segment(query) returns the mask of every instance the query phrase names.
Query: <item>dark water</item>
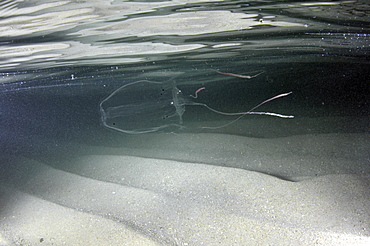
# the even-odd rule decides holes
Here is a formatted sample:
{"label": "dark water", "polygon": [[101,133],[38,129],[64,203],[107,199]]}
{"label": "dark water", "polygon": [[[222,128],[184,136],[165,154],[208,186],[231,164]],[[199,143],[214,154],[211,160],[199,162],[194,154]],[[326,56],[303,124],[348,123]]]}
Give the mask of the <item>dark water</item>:
{"label": "dark water", "polygon": [[[144,1],[83,2],[73,3],[57,1],[6,1],[0,5],[0,81],[0,137],[3,152],[32,153],[41,149],[57,148],[60,142],[76,142],[104,146],[112,144],[112,138],[117,137],[121,134],[103,126],[98,104],[121,86],[141,80],[149,80],[177,86],[187,99],[206,104],[215,109],[225,112],[245,112],[267,99],[282,93],[293,92],[289,96],[277,99],[262,106],[257,110],[296,116],[292,119],[247,114],[234,124],[216,129],[205,129],[201,126],[219,126],[235,120],[236,116],[224,116],[210,112],[204,107],[185,105],[182,129],[163,129],[169,132],[212,132],[262,138],[272,138],[297,135],[327,133],[368,133],[370,74],[370,5],[364,1],[297,2],[281,1]],[[216,71],[252,76],[264,72],[251,80],[220,74]],[[189,98],[200,87],[206,87],[196,100]],[[261,125],[250,125],[247,120],[260,120]],[[325,119],[317,123],[308,123],[315,119]]]}

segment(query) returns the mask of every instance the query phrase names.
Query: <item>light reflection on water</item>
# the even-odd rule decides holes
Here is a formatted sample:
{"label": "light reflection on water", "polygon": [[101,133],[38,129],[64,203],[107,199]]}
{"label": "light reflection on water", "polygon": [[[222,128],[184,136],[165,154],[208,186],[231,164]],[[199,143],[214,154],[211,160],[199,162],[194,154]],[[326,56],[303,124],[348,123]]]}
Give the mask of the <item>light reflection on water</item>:
{"label": "light reflection on water", "polygon": [[[291,53],[300,55],[298,60],[302,59],[313,61],[312,55],[332,56],[345,53],[349,56],[362,58],[369,49],[370,41],[365,28],[368,23],[369,6],[361,2],[351,1],[303,3],[279,3],[260,1],[248,3],[215,1],[112,2],[100,1],[78,3],[63,1],[47,1],[36,4],[29,1],[25,3],[15,3],[1,6],[0,13],[3,18],[0,22],[0,29],[2,44],[0,48],[2,55],[1,70],[41,69],[60,66],[107,65],[139,64],[145,62],[155,62],[182,59],[181,63],[200,61],[206,59],[239,58],[246,55],[250,60],[249,64],[271,62],[292,61]],[[289,56],[282,60],[282,55]]]}

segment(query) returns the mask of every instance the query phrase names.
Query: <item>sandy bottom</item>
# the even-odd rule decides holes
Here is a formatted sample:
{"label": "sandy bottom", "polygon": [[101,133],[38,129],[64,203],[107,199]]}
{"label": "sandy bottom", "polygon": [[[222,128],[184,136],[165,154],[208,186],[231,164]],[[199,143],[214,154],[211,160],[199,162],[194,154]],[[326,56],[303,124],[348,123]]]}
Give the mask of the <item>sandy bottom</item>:
{"label": "sandy bottom", "polygon": [[151,134],[143,136],[129,137],[120,143],[109,147],[75,144],[65,148],[74,149],[58,155],[37,157],[1,156],[0,177],[0,245],[224,245],[370,245],[370,198],[369,135],[360,134],[328,134],[297,136],[272,139],[259,139],[218,134]]}

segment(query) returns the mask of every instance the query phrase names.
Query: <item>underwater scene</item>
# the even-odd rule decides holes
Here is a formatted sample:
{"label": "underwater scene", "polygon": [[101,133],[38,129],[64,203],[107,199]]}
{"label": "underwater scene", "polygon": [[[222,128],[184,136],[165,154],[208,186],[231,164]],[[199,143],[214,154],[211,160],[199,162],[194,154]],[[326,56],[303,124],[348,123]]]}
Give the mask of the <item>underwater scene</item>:
{"label": "underwater scene", "polygon": [[366,0],[340,1],[266,1],[178,0],[106,1],[4,0],[0,5],[0,245],[295,245],[370,245],[370,5]]}

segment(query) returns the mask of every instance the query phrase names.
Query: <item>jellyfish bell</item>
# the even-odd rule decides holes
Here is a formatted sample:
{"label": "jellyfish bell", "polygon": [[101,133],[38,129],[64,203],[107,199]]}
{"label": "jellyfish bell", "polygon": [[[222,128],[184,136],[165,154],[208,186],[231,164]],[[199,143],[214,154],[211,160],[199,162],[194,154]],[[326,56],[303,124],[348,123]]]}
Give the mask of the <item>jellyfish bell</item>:
{"label": "jellyfish bell", "polygon": [[248,111],[244,112],[230,113],[217,110],[210,107],[206,104],[190,100],[190,97],[196,99],[200,91],[205,90],[205,86],[195,91],[195,96],[189,96],[189,98],[185,98],[181,90],[173,83],[163,83],[145,80],[142,80],[124,85],[114,91],[99,104],[102,124],[107,128],[130,134],[140,134],[160,131],[173,132],[186,128],[183,124],[183,115],[185,112],[185,106],[201,106],[216,114],[230,116],[237,116],[237,118],[222,126],[214,127],[201,126],[200,129],[216,129],[224,127],[233,123],[246,115],[253,114],[266,115],[284,118],[293,118],[293,116],[267,112],[257,112],[253,111],[262,105],[270,101],[291,94],[289,93],[284,93],[268,99]]}
{"label": "jellyfish bell", "polygon": [[102,123],[105,127],[125,133],[133,134],[137,134],[153,132],[164,130],[169,131],[174,131],[182,128],[182,116],[185,111],[185,101],[182,96],[181,91],[175,85],[168,83],[163,83],[145,80],[127,84],[117,89],[99,104]]}

